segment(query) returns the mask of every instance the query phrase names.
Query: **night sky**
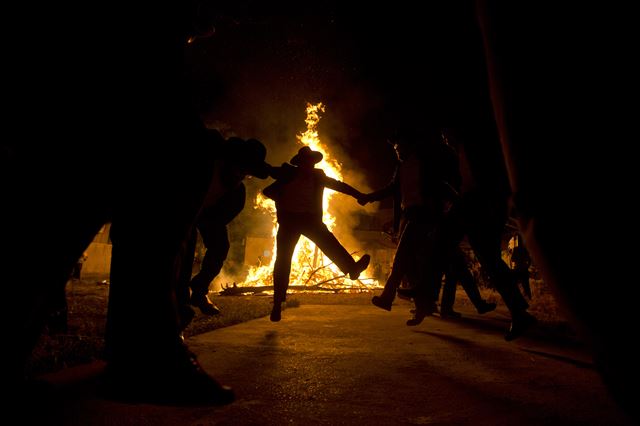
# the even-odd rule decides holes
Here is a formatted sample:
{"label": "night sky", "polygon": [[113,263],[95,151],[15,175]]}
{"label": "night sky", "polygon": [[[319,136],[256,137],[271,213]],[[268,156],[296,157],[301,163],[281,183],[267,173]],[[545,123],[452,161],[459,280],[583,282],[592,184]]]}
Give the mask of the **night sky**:
{"label": "night sky", "polygon": [[337,157],[350,169],[361,171],[367,184],[373,188],[386,184],[393,172],[395,156],[386,140],[402,121],[402,126],[457,126],[485,122],[490,113],[481,43],[471,2],[459,2],[445,6],[435,2],[417,6],[403,1],[384,6],[350,4],[346,6],[331,2],[316,6],[287,2],[266,5],[239,2],[226,12],[223,7],[213,12],[216,33],[212,38],[196,40],[187,51],[193,97],[208,126],[243,137],[255,137],[264,142],[269,151],[267,160],[275,165],[287,160],[297,151],[295,135],[304,130],[305,104],[323,102],[327,110],[319,124],[320,137],[336,150]]}

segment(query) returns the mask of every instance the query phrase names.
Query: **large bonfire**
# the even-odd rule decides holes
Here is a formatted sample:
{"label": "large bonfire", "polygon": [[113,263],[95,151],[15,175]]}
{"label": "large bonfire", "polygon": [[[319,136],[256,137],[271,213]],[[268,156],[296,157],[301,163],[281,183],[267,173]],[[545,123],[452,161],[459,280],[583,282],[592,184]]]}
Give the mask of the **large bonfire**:
{"label": "large bonfire", "polygon": [[[365,291],[378,285],[377,281],[367,277],[367,270],[359,280],[351,280],[309,240],[303,236],[298,243],[293,255],[290,279],[290,290],[297,291],[321,291],[334,292],[338,291],[351,292]],[[316,167],[323,169],[328,176],[342,181],[341,164],[333,158],[326,145],[321,142],[318,134],[317,127],[321,113],[325,112],[325,106],[321,103],[313,105],[307,103],[306,131],[296,136],[298,144],[305,146],[309,146],[312,150],[321,152],[325,158]],[[268,212],[272,218],[273,224],[272,232],[273,240],[272,256],[269,264],[251,268],[245,281],[239,287],[258,287],[273,286],[272,272],[276,256],[275,238],[277,231],[277,224],[275,203],[259,193],[254,207]],[[324,212],[323,221],[332,232],[336,226],[336,218],[329,214],[329,208],[334,192],[330,190],[325,190],[323,200]]]}

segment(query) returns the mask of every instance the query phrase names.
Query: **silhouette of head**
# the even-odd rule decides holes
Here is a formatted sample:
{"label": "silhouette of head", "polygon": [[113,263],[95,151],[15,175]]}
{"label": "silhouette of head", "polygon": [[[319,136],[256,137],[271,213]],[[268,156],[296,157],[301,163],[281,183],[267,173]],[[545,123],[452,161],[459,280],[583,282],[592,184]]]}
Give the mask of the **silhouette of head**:
{"label": "silhouette of head", "polygon": [[241,174],[254,176],[265,180],[269,174],[269,164],[265,162],[266,154],[266,149],[264,145],[256,139],[249,139],[245,140],[237,137],[230,137],[227,141],[228,148],[227,155],[230,161],[234,164]]}
{"label": "silhouette of head", "polygon": [[400,161],[404,161],[411,153],[423,151],[430,145],[440,140],[441,136],[437,130],[431,126],[427,125],[419,128],[415,124],[401,127],[391,132],[387,142],[392,145]]}
{"label": "silhouette of head", "polygon": [[320,162],[323,158],[323,154],[318,151],[313,151],[309,146],[305,146],[300,148],[298,152],[290,161],[291,164],[298,166],[312,166]]}
{"label": "silhouette of head", "polygon": [[420,141],[417,136],[402,136],[398,134],[395,134],[386,141],[395,148],[394,149],[398,158],[398,160],[402,161],[406,160],[410,153],[415,151]]}

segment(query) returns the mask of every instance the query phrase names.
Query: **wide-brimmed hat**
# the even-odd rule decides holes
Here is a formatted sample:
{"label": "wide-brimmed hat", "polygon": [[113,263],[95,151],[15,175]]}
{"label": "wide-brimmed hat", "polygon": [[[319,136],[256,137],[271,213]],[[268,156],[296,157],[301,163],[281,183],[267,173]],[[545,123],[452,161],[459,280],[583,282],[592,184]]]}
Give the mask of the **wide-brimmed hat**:
{"label": "wide-brimmed hat", "polygon": [[240,164],[246,167],[249,175],[262,179],[266,179],[269,175],[269,170],[271,166],[265,162],[266,154],[266,148],[261,142],[256,139],[249,139],[245,140],[237,137],[232,137],[227,140],[229,147],[228,152],[233,162]]}
{"label": "wide-brimmed hat", "polygon": [[291,164],[298,166],[302,163],[310,163],[315,164],[320,162],[323,158],[323,154],[320,152],[311,150],[311,148],[307,146],[303,146],[305,147],[300,148],[298,152],[290,161]]}

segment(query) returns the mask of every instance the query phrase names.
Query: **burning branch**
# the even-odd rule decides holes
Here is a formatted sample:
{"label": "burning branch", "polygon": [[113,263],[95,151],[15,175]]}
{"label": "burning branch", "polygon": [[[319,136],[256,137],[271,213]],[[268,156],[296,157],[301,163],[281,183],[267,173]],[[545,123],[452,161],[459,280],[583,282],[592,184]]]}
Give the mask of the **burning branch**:
{"label": "burning branch", "polygon": [[[341,277],[337,277],[324,281],[321,283],[309,286],[307,285],[292,285],[288,289],[296,292],[315,291],[330,292],[334,293],[347,292],[355,290],[360,290],[363,292],[368,292],[372,291],[366,286],[356,287],[340,287],[324,286],[322,285]],[[274,286],[258,286],[248,287],[244,286],[240,287],[236,286],[223,286],[223,290],[219,294],[222,296],[236,296],[246,294],[258,294],[266,292],[274,292]]]}

